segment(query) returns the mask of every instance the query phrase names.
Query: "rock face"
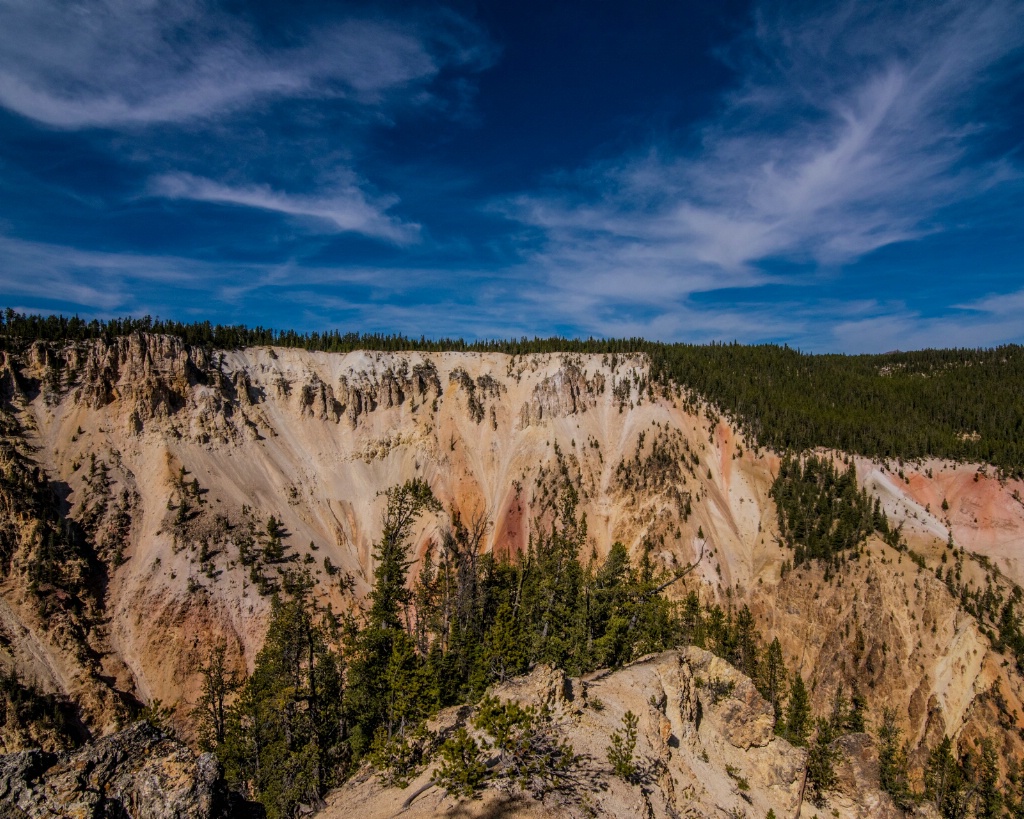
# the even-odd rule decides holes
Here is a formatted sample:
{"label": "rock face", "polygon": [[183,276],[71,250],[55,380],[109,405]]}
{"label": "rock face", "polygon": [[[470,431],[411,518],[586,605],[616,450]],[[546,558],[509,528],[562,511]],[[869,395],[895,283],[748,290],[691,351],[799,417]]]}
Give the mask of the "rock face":
{"label": "rock face", "polygon": [[39,750],[24,751],[0,756],[0,814],[7,819],[92,819],[96,817],[127,819],[225,819],[259,815],[259,806],[238,804],[229,797],[220,778],[219,764],[210,753],[198,756],[148,723],[139,723],[125,731],[106,737],[69,754],[58,755]]}
{"label": "rock face", "polygon": [[903,815],[887,794],[879,792],[875,786],[878,781],[878,753],[870,736],[863,734],[854,734],[837,739],[837,747],[841,753],[840,760],[836,767],[837,781],[836,793],[832,796],[832,803],[846,816],[867,819],[875,817],[879,819],[894,819]]}
{"label": "rock face", "polygon": [[586,374],[577,363],[569,361],[554,373],[544,378],[534,387],[530,400],[523,404],[520,414],[520,422],[524,427],[551,419],[583,413],[596,406],[597,398],[605,391],[605,377],[600,372],[588,380]]}
{"label": "rock face", "polygon": [[[779,817],[797,815],[803,799],[805,752],[774,736],[770,705],[760,697],[750,680],[727,663],[705,651],[692,647],[651,656],[613,673],[601,672],[582,679],[569,679],[562,673],[541,665],[530,674],[494,688],[497,698],[551,709],[557,738],[570,742],[581,759],[581,775],[573,779],[571,786],[536,801],[517,792],[491,788],[478,799],[457,801],[429,783],[434,769],[427,767],[405,790],[385,787],[367,772],[330,796],[322,819],[391,817],[403,810],[407,817],[460,816],[711,816],[732,815],[765,816],[770,809]],[[635,755],[641,774],[630,783],[615,776],[606,755],[611,734],[622,727],[625,711],[637,714],[639,733]],[[449,709],[431,725],[443,736],[471,720],[470,709]],[[868,793],[877,785],[861,783]]]}
{"label": "rock face", "polygon": [[743,751],[767,746],[774,738],[774,717],[770,704],[763,699],[751,680],[720,658],[706,651],[688,646],[682,653],[683,674],[691,680],[690,691],[702,684],[709,690],[703,710],[705,716],[730,745]]}

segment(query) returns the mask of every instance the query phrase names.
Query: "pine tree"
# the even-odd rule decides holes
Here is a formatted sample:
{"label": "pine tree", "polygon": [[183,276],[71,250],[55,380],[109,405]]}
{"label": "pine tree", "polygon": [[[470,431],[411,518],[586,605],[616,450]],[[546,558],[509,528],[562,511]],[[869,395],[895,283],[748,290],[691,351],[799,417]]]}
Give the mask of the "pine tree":
{"label": "pine tree", "polygon": [[951,738],[944,736],[942,741],[930,753],[924,774],[925,796],[933,802],[937,810],[945,817],[955,817],[961,815],[965,808],[964,799],[964,785],[963,772],[954,754]]}
{"label": "pine tree", "polygon": [[532,536],[522,571],[521,608],[528,621],[533,643],[530,660],[555,665],[577,674],[587,663],[587,637],[585,613],[582,609],[584,581],[584,571],[578,556],[586,541],[586,518],[576,516],[577,497],[574,489],[568,485],[559,499],[558,513],[548,532],[539,532]]}
{"label": "pine tree", "polygon": [[899,808],[908,808],[913,800],[909,784],[907,755],[906,750],[900,740],[902,733],[897,724],[895,711],[886,707],[883,712],[878,734],[879,744],[879,788],[889,794]]}
{"label": "pine tree", "polygon": [[825,802],[828,792],[833,789],[837,781],[834,764],[840,757],[839,751],[832,746],[836,736],[831,719],[818,718],[817,723],[817,731],[808,753],[807,762],[807,776],[811,791],[811,801],[820,808]]}
{"label": "pine tree", "polygon": [[851,694],[851,706],[845,724],[845,729],[851,733],[864,733],[866,729],[865,715],[867,710],[867,705],[866,700],[854,684]]}
{"label": "pine tree", "polygon": [[784,687],[787,674],[780,642],[776,636],[769,646],[765,654],[757,680],[759,684],[760,693],[771,703],[776,723],[776,731],[780,732],[785,728],[782,720],[783,710]]}
{"label": "pine tree", "polygon": [[834,695],[831,710],[828,719],[829,725],[833,738],[840,736],[845,730],[850,718],[851,709],[849,704],[845,697],[842,685],[838,685]]}
{"label": "pine tree", "polygon": [[980,742],[979,753],[969,755],[969,769],[965,773],[965,778],[975,784],[975,816],[979,819],[996,819],[1003,814],[1004,799],[999,780],[999,764],[998,753],[994,744],[990,737],[984,737]]}
{"label": "pine tree", "polygon": [[224,742],[227,729],[228,711],[228,700],[239,688],[242,682],[238,674],[228,668],[226,661],[226,645],[221,643],[212,649],[206,661],[200,664],[199,671],[203,678],[202,692],[193,712],[193,717],[197,720],[200,731],[200,744],[204,749],[209,750]]}
{"label": "pine tree", "polygon": [[420,479],[413,479],[398,487],[386,491],[387,503],[383,517],[382,535],[373,556],[376,562],[373,588],[369,596],[372,602],[368,625],[375,628],[398,629],[403,625],[401,615],[411,599],[411,593],[406,585],[408,570],[413,561],[408,558],[407,540],[416,519],[425,511],[439,511],[440,507],[427,483]]}
{"label": "pine tree", "polygon": [[403,737],[427,711],[433,699],[423,671],[424,659],[416,652],[408,617],[412,594],[406,584],[410,564],[407,540],[417,518],[426,510],[439,511],[440,507],[427,484],[418,478],[387,491],[381,538],[374,553],[376,565],[366,625],[353,641],[346,694],[346,708],[352,716],[351,749],[357,759],[368,751],[380,727],[385,728],[385,737],[388,742],[397,734]]}
{"label": "pine tree", "polygon": [[[681,637],[683,641],[701,648],[706,648],[706,631],[703,614],[700,603],[699,597],[696,591],[690,591],[684,601],[683,606],[681,629]],[[778,679],[784,679],[785,675],[784,670],[782,676]],[[781,660],[781,647],[779,656]],[[767,696],[763,690],[762,695]]]}
{"label": "pine tree", "polygon": [[594,580],[587,635],[590,655],[594,664],[600,667],[617,667],[631,659],[629,648],[632,639],[628,628],[632,610],[630,599],[636,590],[627,550],[621,542],[616,541],[612,546],[602,566],[597,571]]}
{"label": "pine tree", "polygon": [[496,611],[493,624],[487,634],[484,650],[483,661],[491,679],[503,682],[509,678],[524,672],[527,667],[530,648],[528,636],[521,621],[508,602],[502,602]]}
{"label": "pine tree", "polygon": [[[266,641],[256,660],[256,666],[227,717],[224,741],[216,748],[228,780],[248,796],[263,803],[269,819],[284,819],[291,816],[299,803],[314,801],[341,776],[347,755],[344,743],[340,658],[329,646],[320,614],[307,593],[285,602],[275,598]],[[308,586],[296,585],[300,592]]]}
{"label": "pine tree", "polygon": [[623,717],[623,727],[614,731],[607,752],[608,761],[612,764],[614,773],[618,776],[629,781],[633,778],[637,770],[634,754],[638,735],[638,719],[632,711],[627,711]]}
{"label": "pine tree", "polygon": [[806,745],[808,735],[810,728],[811,713],[808,693],[801,675],[797,671],[793,674],[789,693],[786,714],[785,738],[794,745],[801,746]]}
{"label": "pine tree", "polygon": [[734,665],[744,674],[752,679],[757,678],[758,662],[758,635],[755,622],[748,606],[745,603],[736,618],[734,659]]}

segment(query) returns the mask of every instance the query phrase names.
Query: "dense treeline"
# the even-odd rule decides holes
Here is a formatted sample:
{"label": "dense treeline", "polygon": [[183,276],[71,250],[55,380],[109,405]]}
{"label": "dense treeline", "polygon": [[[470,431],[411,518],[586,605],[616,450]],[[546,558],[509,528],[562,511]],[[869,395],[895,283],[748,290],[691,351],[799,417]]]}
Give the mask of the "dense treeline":
{"label": "dense treeline", "polygon": [[780,533],[785,544],[794,549],[794,564],[798,565],[808,559],[819,559],[834,563],[840,553],[858,547],[870,533],[878,532],[894,549],[901,546],[899,530],[891,529],[877,497],[872,500],[865,489],[858,488],[855,466],[851,465],[842,472],[831,459],[812,455],[805,458],[785,457],[769,492],[776,504]]}
{"label": "dense treeline", "polygon": [[1024,475],[1024,348],[1012,345],[989,349],[933,350],[875,355],[807,355],[785,347],[731,345],[700,347],[665,345],[652,356],[657,370],[702,395],[736,419],[759,444],[783,451],[827,447],[874,457],[910,459],[931,456],[991,463],[1012,475]]}
{"label": "dense treeline", "polygon": [[30,340],[61,342],[114,338],[135,332],[163,333],[180,337],[189,344],[228,349],[265,344],[332,352],[366,349],[386,351],[477,351],[513,354],[572,352],[614,355],[643,352],[650,357],[654,383],[679,385],[708,400],[742,425],[753,441],[780,451],[828,447],[880,458],[916,458],[930,456],[991,463],[1010,475],[1024,476],[1024,348],[1012,345],[989,349],[928,350],[870,355],[808,355],[784,346],[724,344],[707,345],[665,344],[638,339],[535,339],[468,341],[460,339],[412,339],[397,335],[326,332],[299,333],[266,328],[163,321],[148,317],[85,321],[79,318],[28,316],[8,310],[0,322],[0,347],[14,349]]}

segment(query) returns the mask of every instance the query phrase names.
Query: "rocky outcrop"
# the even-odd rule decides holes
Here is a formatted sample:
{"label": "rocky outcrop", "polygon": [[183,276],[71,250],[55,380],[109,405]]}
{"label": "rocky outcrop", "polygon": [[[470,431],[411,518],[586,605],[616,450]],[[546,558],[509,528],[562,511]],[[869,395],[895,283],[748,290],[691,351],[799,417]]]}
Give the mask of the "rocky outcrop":
{"label": "rocky outcrop", "polygon": [[[459,802],[430,784],[434,769],[428,765],[405,790],[386,787],[367,770],[329,797],[323,819],[390,817],[402,812],[410,817],[515,815],[523,817],[668,816],[766,815],[770,809],[778,816],[796,816],[802,803],[806,753],[772,734],[771,707],[759,696],[752,682],[729,664],[703,650],[692,648],[652,655],[615,672],[599,672],[577,680],[547,666],[538,666],[529,674],[494,687],[491,693],[499,699],[545,709],[552,717],[551,729],[558,740],[572,744],[580,767],[570,785],[537,801],[515,789],[489,788],[478,798]],[[627,710],[637,716],[639,729],[635,754],[638,776],[628,781],[613,774],[607,755],[611,735],[622,727]],[[428,726],[442,739],[462,725],[471,725],[473,710],[465,707],[444,711]],[[877,781],[860,783],[866,794],[877,793]]]}
{"label": "rocky outcrop", "polygon": [[220,766],[212,754],[195,755],[188,748],[147,723],[139,723],[126,730],[99,740],[72,753],[58,755],[38,749],[0,756],[0,815],[14,819],[56,819],[60,817],[117,817],[121,819],[223,819],[261,815],[258,806],[243,803],[228,793],[220,776]]}
{"label": "rocky outcrop", "polygon": [[[760,695],[752,681],[722,659],[706,651],[693,647],[686,647],[682,652],[683,665],[700,693],[704,717],[712,722],[717,733],[721,734],[733,747],[746,751],[753,747],[766,747],[773,739],[775,721],[771,705]],[[697,710],[691,707],[690,713]]]}
{"label": "rocky outcrop", "polygon": [[[500,398],[503,392],[507,391],[506,387],[489,373],[485,373],[474,378],[463,368],[457,366],[449,375],[449,382],[460,390],[464,395],[467,409],[470,416],[478,425],[484,417],[488,399],[496,400]],[[492,405],[492,421],[494,418],[494,409]]]}
{"label": "rocky outcrop", "polygon": [[141,421],[167,417],[183,407],[188,389],[198,383],[205,383],[210,365],[209,356],[203,348],[187,345],[179,338],[168,336],[134,334],[105,342],[100,341],[65,348],[63,367],[69,382],[78,385],[73,389],[76,400],[97,409],[118,399],[131,405]]}
{"label": "rocky outcrop", "polygon": [[874,741],[867,734],[852,734],[836,740],[836,748],[839,752],[839,761],[836,766],[837,786],[831,798],[831,804],[845,816],[858,819],[896,819],[903,816],[890,797],[877,789],[878,775],[878,754]]}
{"label": "rocky outcrop", "polygon": [[585,412],[596,404],[596,396],[604,392],[605,382],[604,376],[599,373],[589,380],[585,372],[574,363],[565,363],[556,373],[543,379],[534,389],[529,401],[524,404],[520,412],[520,423],[524,427],[539,423],[547,419],[558,418]]}
{"label": "rocky outcrop", "polygon": [[436,367],[431,361],[419,362],[410,369],[407,362],[402,360],[394,367],[385,367],[379,374],[374,370],[347,374],[340,377],[337,410],[344,415],[353,426],[358,422],[359,417],[373,412],[379,408],[390,409],[404,405],[411,398],[416,404],[435,400],[442,395],[441,381]]}
{"label": "rocky outcrop", "polygon": [[339,418],[341,407],[335,397],[332,387],[324,383],[314,374],[311,378],[309,383],[303,386],[301,393],[301,405],[304,412],[320,420],[328,420],[336,422]]}

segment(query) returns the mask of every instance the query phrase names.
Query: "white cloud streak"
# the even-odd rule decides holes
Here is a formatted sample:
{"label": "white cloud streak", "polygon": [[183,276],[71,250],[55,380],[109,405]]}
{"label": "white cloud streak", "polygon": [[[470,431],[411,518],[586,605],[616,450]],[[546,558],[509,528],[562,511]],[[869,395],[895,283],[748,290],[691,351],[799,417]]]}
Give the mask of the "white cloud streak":
{"label": "white cloud streak", "polygon": [[292,195],[276,191],[265,185],[230,186],[186,173],[164,174],[154,179],[150,187],[151,194],[171,199],[183,199],[259,209],[307,219],[319,229],[331,232],[351,232],[386,240],[398,244],[406,244],[417,239],[420,226],[401,222],[387,215],[386,210],[398,200],[394,197],[371,202],[353,178],[327,195]]}
{"label": "white cloud streak", "polygon": [[447,63],[477,63],[486,60],[486,50],[464,46],[433,49],[428,34],[395,22],[350,19],[323,26],[295,45],[267,47],[240,18],[224,15],[202,0],[95,0],[85,3],[72,0],[0,0],[0,105],[46,125],[66,129],[138,126],[213,118],[277,97],[342,98],[369,105],[380,105],[392,92],[409,91],[410,98],[423,99],[422,88]]}
{"label": "white cloud streak", "polygon": [[837,320],[832,327],[830,336],[827,340],[830,349],[876,352],[933,348],[968,347],[991,347],[1003,344],[1024,342],[1024,331],[1020,319],[1020,310],[1024,305],[1024,290],[1014,293],[991,295],[967,305],[950,315],[930,316],[901,305],[876,305],[863,316]]}

